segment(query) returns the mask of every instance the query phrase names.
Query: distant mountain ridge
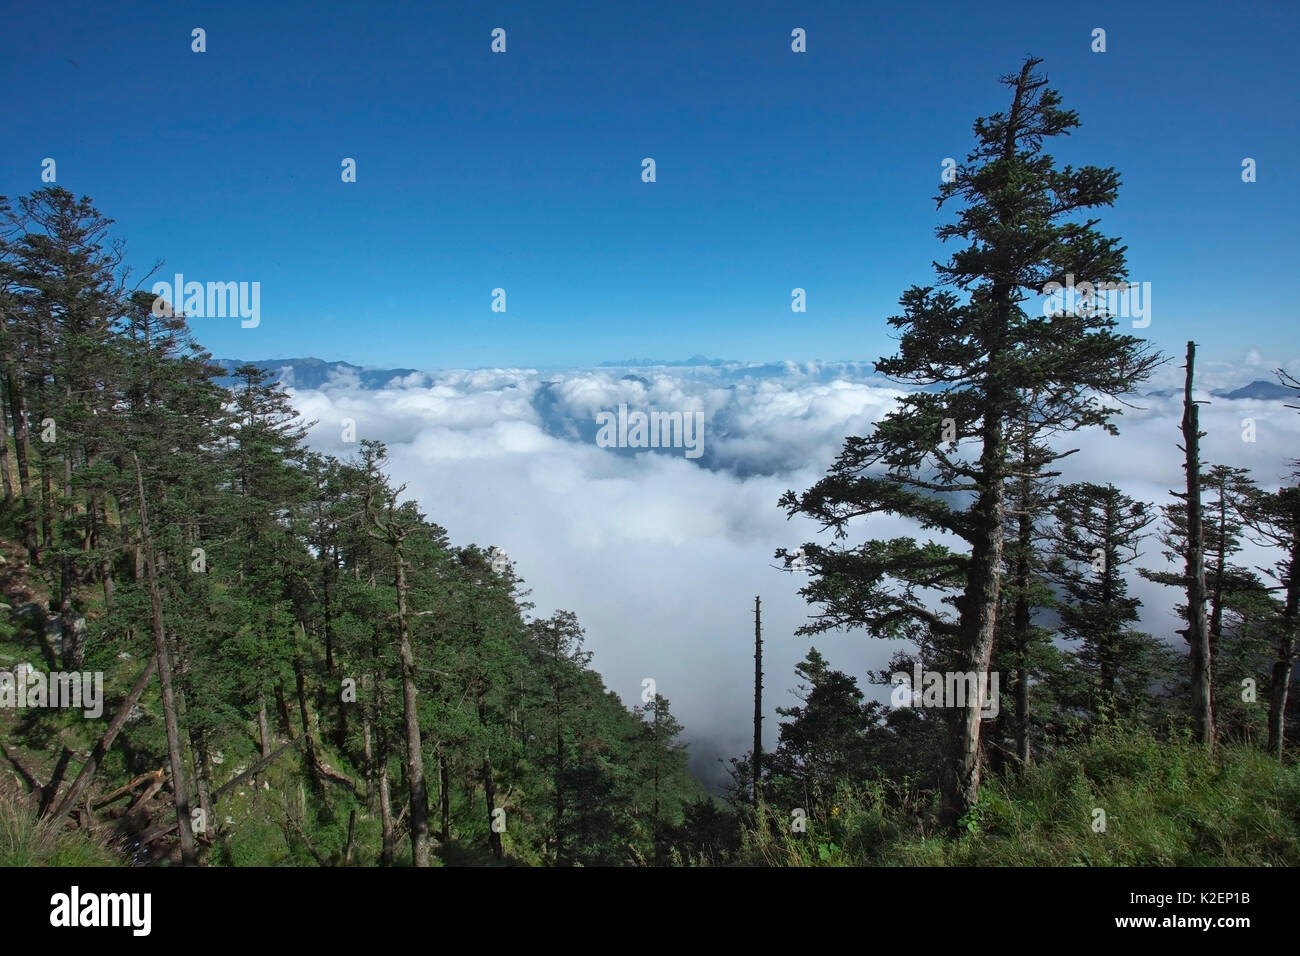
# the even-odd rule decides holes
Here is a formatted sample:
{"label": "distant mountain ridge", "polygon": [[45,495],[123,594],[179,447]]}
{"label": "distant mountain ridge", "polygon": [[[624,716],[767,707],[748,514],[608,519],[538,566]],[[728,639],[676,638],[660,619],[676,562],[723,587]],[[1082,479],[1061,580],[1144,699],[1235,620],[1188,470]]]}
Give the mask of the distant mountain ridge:
{"label": "distant mountain ridge", "polygon": [[273,372],[281,383],[297,388],[318,389],[334,378],[356,378],[362,388],[367,390],[382,388],[398,378],[404,378],[420,370],[403,368],[387,369],[367,368],[340,361],[330,362],[312,357],[268,360],[215,359],[213,363],[226,370],[227,374],[217,379],[220,384],[229,385],[234,382],[233,371],[242,365],[251,364],[265,371]]}
{"label": "distant mountain ridge", "polygon": [[[1255,380],[1245,386],[1231,390],[1222,388],[1210,390],[1210,394],[1215,397],[1230,399],[1279,400],[1292,399],[1300,399],[1300,395],[1294,390],[1278,383],[1265,380]],[[1149,397],[1169,397],[1181,393],[1181,389],[1163,389],[1145,393]]]}
{"label": "distant mountain ridge", "polygon": [[608,368],[654,367],[658,366],[667,367],[710,367],[727,365],[736,363],[721,359],[712,359],[702,355],[695,355],[685,360],[655,360],[643,358],[601,362],[597,367]]}
{"label": "distant mountain ridge", "polygon": [[1243,387],[1230,391],[1220,389],[1210,391],[1213,396],[1233,399],[1294,399],[1299,397],[1295,391],[1279,383],[1265,380],[1256,380]]}

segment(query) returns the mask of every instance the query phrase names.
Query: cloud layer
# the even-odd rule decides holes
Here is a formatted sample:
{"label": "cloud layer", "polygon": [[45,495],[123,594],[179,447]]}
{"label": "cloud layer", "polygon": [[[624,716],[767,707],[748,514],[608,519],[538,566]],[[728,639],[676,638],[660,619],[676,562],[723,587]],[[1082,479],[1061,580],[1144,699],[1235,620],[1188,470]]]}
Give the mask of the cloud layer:
{"label": "cloud layer", "polygon": [[[787,518],[775,505],[784,489],[804,490],[825,472],[847,435],[868,433],[902,391],[863,364],[782,364],[568,370],[494,369],[410,374],[376,390],[363,389],[355,373],[336,376],[319,388],[290,391],[303,417],[314,421],[312,446],[347,458],[357,447],[341,441],[344,419],[355,420],[357,436],[387,443],[393,477],[456,542],[502,547],[531,591],[539,617],[561,607],[577,612],[606,683],[630,705],[639,703],[643,678],[652,677],[685,725],[697,774],[717,779],[717,758],[744,753],[752,737],[753,597],[763,597],[767,746],[775,742],[775,707],[789,703],[795,665],[811,642],[792,633],[808,617],[796,576],[777,569],[773,550],[820,538],[812,522]],[[1119,438],[1092,431],[1071,436],[1066,480],[1111,481],[1133,496],[1163,505],[1182,479],[1178,442],[1181,396],[1147,397],[1121,417]],[[1273,487],[1288,473],[1287,460],[1300,456],[1300,414],[1277,401],[1215,399],[1201,410],[1206,461],[1251,467],[1260,483]],[[690,461],[681,451],[597,448],[595,415],[622,403],[633,409],[705,413],[704,456]],[[865,685],[864,670],[883,667],[896,645],[857,633],[825,635],[814,641],[835,665],[857,676],[867,692],[888,696]],[[1254,354],[1239,362],[1204,363],[1205,390],[1272,378],[1273,364]],[[1145,627],[1172,640],[1174,593],[1137,580],[1131,586],[1145,603]],[[871,519],[872,536],[916,533],[904,520]],[[1151,389],[1178,383],[1179,369],[1166,367]],[[1242,441],[1243,419],[1254,419],[1255,442]],[[1160,564],[1153,540],[1145,550],[1147,565]]]}

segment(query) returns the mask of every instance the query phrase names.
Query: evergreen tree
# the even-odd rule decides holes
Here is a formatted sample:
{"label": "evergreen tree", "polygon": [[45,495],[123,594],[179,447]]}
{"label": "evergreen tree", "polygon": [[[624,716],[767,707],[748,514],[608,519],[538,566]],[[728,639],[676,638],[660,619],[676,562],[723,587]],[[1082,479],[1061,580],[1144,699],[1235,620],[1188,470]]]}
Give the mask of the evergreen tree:
{"label": "evergreen tree", "polygon": [[571,865],[575,860],[572,842],[574,827],[569,783],[581,734],[576,712],[581,685],[581,674],[592,655],[583,649],[584,633],[573,612],[558,611],[552,618],[530,622],[537,686],[537,701],[545,717],[537,724],[537,751],[534,759],[547,775],[552,803],[551,843],[553,862],[558,865]]}
{"label": "evergreen tree", "polygon": [[642,721],[642,733],[636,743],[643,756],[641,773],[648,778],[648,786],[643,785],[639,790],[648,791],[649,799],[640,801],[643,808],[648,802],[650,838],[656,865],[667,864],[673,826],[680,821],[684,801],[695,795],[687,783],[689,777],[685,745],[677,740],[684,729],[671,712],[670,701],[658,693],[643,708],[634,708],[632,715]]}
{"label": "evergreen tree", "polygon": [[428,838],[428,800],[423,761],[423,748],[419,714],[417,673],[413,646],[407,552],[407,540],[420,527],[421,519],[410,502],[397,504],[402,488],[392,489],[379,469],[385,458],[385,449],[381,443],[366,440],[363,444],[366,476],[363,519],[367,533],[390,550],[396,606],[396,628],[399,653],[404,735],[406,747],[406,781],[409,797],[409,827],[413,867],[427,867],[430,862]]}
{"label": "evergreen tree", "polygon": [[1060,591],[1059,606],[1061,633],[1082,644],[1075,655],[1088,679],[1090,690],[1088,705],[1094,720],[1116,716],[1149,716],[1153,683],[1162,675],[1163,656],[1159,642],[1132,627],[1139,619],[1140,600],[1129,595],[1124,569],[1138,559],[1140,542],[1156,516],[1150,507],[1123,494],[1114,486],[1084,482],[1062,486],[1055,500],[1048,576]]}
{"label": "evergreen tree", "polygon": [[1286,716],[1300,635],[1300,486],[1282,487],[1276,493],[1256,495],[1249,509],[1247,523],[1256,543],[1278,550],[1282,555],[1266,573],[1274,583],[1271,589],[1281,594],[1281,602],[1272,618],[1275,646],[1269,682],[1268,749],[1279,761],[1282,757],[1286,735]]}
{"label": "evergreen tree", "polygon": [[[939,205],[960,197],[966,204],[955,222],[937,229],[939,238],[967,243],[936,271],[953,292],[913,286],[899,299],[904,312],[888,320],[901,333],[899,354],[876,362],[878,372],[919,388],[903,397],[870,437],[850,437],[829,475],[801,495],[788,491],[780,502],[789,514],[807,514],[844,537],[853,519],[886,513],[909,518],[940,540],[870,540],[855,549],[805,547],[814,576],[801,593],[823,609],[806,634],[841,626],[867,628],[874,636],[899,636],[905,624],[921,623],[946,645],[948,669],[985,674],[991,665],[1000,599],[1006,514],[1006,482],[1015,472],[1012,434],[1028,440],[1089,427],[1113,428],[1116,409],[1100,399],[1124,395],[1145,379],[1157,361],[1136,338],[1117,334],[1111,313],[1090,300],[1047,317],[1025,309],[1024,302],[1077,276],[1097,285],[1122,280],[1125,249],[1096,231],[1096,219],[1074,220],[1083,210],[1113,204],[1120,179],[1113,169],[1057,167],[1042,143],[1080,125],[1030,60],[1004,82],[1013,89],[1010,109],[974,123],[976,147],[941,190]],[[946,764],[944,818],[952,826],[977,799],[980,774],[980,709],[974,700],[962,708]],[[942,591],[947,610],[935,611],[920,600],[919,591]]]}
{"label": "evergreen tree", "polygon": [[30,400],[41,427],[32,458],[39,473],[39,506],[42,549],[54,548],[59,566],[59,610],[65,668],[79,670],[84,650],[72,593],[84,568],[86,544],[92,524],[78,509],[73,485],[81,470],[96,462],[105,431],[93,408],[111,376],[112,322],[119,310],[120,294],[115,273],[122,260],[121,244],[107,238],[112,221],[99,214],[87,196],[79,199],[60,187],[50,186],[21,199],[24,231],[14,257],[17,309],[11,342],[24,369],[15,370],[20,390],[19,409]]}
{"label": "evergreen tree", "polygon": [[[1221,706],[1230,708],[1233,714],[1223,717],[1240,732],[1248,714],[1240,706],[1241,681],[1252,672],[1244,669],[1260,651],[1259,642],[1266,641],[1262,621],[1271,614],[1265,587],[1255,572],[1235,562],[1242,551],[1247,515],[1259,491],[1247,469],[1214,464],[1201,475],[1207,609],[1207,634],[1212,680],[1212,707],[1219,724]],[[1182,562],[1188,550],[1187,505],[1182,500],[1163,506],[1164,522],[1160,537],[1164,559],[1173,565]],[[1186,572],[1142,569],[1139,573],[1150,580],[1169,586],[1186,589]],[[1187,616],[1186,602],[1176,605],[1179,615]],[[1225,643],[1229,645],[1230,653],[1224,654]]]}
{"label": "evergreen tree", "polygon": [[769,786],[775,791],[775,802],[784,806],[802,806],[810,812],[825,805],[839,780],[860,782],[870,777],[873,767],[869,733],[880,720],[881,705],[876,701],[865,702],[855,679],[831,667],[816,648],[811,648],[803,661],[796,665],[796,673],[802,682],[796,694],[802,705],[777,708],[777,713],[785,719],[778,728],[778,746],[770,758]]}

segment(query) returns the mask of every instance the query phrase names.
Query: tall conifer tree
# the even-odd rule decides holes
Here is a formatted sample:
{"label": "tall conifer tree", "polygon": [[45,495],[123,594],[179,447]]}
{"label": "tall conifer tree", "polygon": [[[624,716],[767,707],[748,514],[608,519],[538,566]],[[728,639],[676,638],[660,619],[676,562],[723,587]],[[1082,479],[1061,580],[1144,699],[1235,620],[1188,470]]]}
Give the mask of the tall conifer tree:
{"label": "tall conifer tree", "polygon": [[[904,636],[909,625],[929,628],[945,644],[951,669],[987,673],[994,647],[1002,572],[1007,480],[1015,475],[1013,429],[1030,439],[1111,423],[1118,410],[1105,399],[1129,393],[1158,362],[1136,338],[1115,332],[1117,322],[1093,295],[1047,316],[1037,302],[1049,283],[1119,283],[1125,276],[1124,248],[1095,229],[1098,219],[1078,219],[1085,210],[1113,204],[1120,183],[1117,171],[1089,166],[1060,168],[1043,149],[1044,140],[1070,133],[1080,122],[1036,70],[1041,60],[1031,58],[1003,81],[1011,88],[1010,108],[974,123],[976,146],[937,197],[940,207],[956,198],[965,203],[955,222],[937,229],[938,238],[963,243],[945,264],[935,264],[945,290],[913,286],[899,299],[903,312],[888,321],[900,334],[899,353],[875,363],[878,371],[914,388],[868,437],[850,437],[828,475],[801,496],[788,491],[780,503],[790,514],[805,513],[844,538],[853,519],[888,513],[912,519],[937,540],[869,540],[855,549],[805,547],[815,574],[801,593],[824,609],[805,633],[839,626],[864,627],[877,636]],[[971,700],[958,712],[944,778],[944,819],[952,826],[977,799],[980,777],[980,706]],[[921,591],[945,591],[949,611],[926,605]]]}

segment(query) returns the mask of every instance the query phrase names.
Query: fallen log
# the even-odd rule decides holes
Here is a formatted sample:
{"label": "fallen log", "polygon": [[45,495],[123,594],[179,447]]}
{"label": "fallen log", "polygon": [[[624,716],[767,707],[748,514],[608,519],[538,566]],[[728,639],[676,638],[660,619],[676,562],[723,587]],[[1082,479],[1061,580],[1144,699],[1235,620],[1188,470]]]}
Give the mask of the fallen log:
{"label": "fallen log", "polygon": [[150,771],[140,775],[128,783],[114,791],[110,794],[99,799],[94,804],[95,809],[101,808],[114,801],[120,797],[135,790],[137,786],[147,781],[161,780],[165,775],[165,771],[161,768],[154,771]]}
{"label": "fallen log", "polygon": [[56,817],[63,816],[78,803],[83,792],[89,787],[100,763],[111,747],[122,727],[137,704],[157,668],[158,659],[155,653],[137,679],[126,699],[122,702],[105,732],[80,770],[71,787],[55,807],[52,815]]}
{"label": "fallen log", "polygon": [[[296,749],[305,742],[303,738],[298,739],[284,745],[266,757],[262,758],[242,773],[212,792],[212,800],[214,811],[218,800],[223,796],[231,792],[243,782],[259,773],[289,750]],[[145,845],[168,834],[178,828],[178,821],[174,819],[162,821],[148,828],[136,837],[140,844]]]}

